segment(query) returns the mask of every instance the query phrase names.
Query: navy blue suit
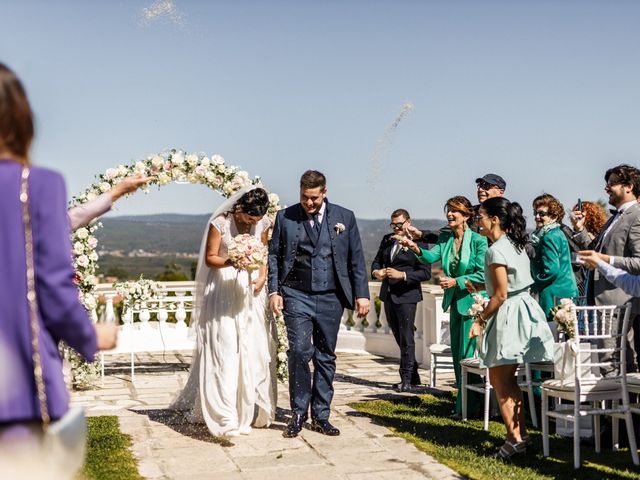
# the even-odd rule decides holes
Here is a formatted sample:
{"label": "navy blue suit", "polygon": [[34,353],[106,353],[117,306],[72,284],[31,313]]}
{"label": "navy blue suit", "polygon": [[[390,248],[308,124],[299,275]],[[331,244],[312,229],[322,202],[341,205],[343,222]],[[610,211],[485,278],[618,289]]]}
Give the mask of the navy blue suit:
{"label": "navy blue suit", "polygon": [[[369,298],[368,282],[359,232],[353,212],[337,205],[327,202],[322,222],[317,231],[312,227],[308,216],[300,203],[278,212],[269,246],[269,268],[268,285],[269,293],[279,293],[283,298],[285,320],[289,343],[288,359],[291,408],[294,413],[305,416],[311,406],[312,417],[321,420],[328,419],[333,392],[333,380],[335,373],[335,350],[340,322],[344,308],[354,309],[355,298]],[[310,373],[309,360],[314,362],[313,381]]]}

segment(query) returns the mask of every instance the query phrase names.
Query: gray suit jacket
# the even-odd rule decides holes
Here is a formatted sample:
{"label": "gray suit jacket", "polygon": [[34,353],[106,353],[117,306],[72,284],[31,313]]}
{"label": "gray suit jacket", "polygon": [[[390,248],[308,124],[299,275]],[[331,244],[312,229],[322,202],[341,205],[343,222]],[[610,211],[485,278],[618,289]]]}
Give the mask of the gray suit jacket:
{"label": "gray suit jacket", "polygon": [[[636,203],[624,211],[621,217],[602,241],[599,240],[608,227],[613,218],[610,218],[603,228],[602,233],[592,241],[589,238],[586,229],[575,235],[574,239],[579,246],[584,249],[595,249],[601,243],[599,251],[608,255],[614,256],[614,266],[635,274],[640,274],[640,204]],[[633,297],[611,283],[596,270],[590,273],[593,279],[593,292],[596,305],[622,305],[632,299]],[[640,303],[636,299],[633,303],[633,309],[635,313],[640,313]]]}

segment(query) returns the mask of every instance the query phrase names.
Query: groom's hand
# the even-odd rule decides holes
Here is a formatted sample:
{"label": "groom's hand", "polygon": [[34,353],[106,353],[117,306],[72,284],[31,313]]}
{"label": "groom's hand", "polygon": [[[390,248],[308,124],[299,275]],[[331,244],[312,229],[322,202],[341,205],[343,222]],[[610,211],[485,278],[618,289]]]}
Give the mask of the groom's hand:
{"label": "groom's hand", "polygon": [[269,306],[274,315],[274,316],[278,316],[282,315],[283,304],[283,300],[281,295],[275,293],[269,297]]}
{"label": "groom's hand", "polygon": [[370,307],[370,300],[367,298],[357,298],[356,301],[356,308],[357,316],[358,318],[362,318],[366,317],[369,311]]}

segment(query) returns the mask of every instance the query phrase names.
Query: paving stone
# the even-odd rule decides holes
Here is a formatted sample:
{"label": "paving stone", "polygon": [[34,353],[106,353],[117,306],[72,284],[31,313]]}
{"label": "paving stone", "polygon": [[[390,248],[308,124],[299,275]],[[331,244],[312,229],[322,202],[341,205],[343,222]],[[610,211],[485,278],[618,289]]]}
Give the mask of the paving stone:
{"label": "paving stone", "polygon": [[[285,425],[280,417],[270,428],[253,430],[250,435],[224,439],[211,437],[205,425],[186,424],[181,415],[166,409],[186,382],[188,375],[187,367],[192,357],[191,351],[136,355],[136,377],[132,384],[128,368],[129,355],[109,356],[117,367],[107,373],[102,383],[91,390],[72,393],[71,404],[84,406],[89,415],[118,415],[122,432],[132,436],[133,443],[132,452],[138,460],[140,474],[151,480],[179,479],[280,480],[296,479],[307,480],[411,480],[421,478],[456,479],[463,478],[402,439],[392,435],[389,430],[349,407],[348,403],[400,395],[391,390],[391,385],[398,382],[397,361],[366,354],[338,354],[336,382],[331,421],[342,431],[339,437],[328,437],[305,428],[297,438],[286,439],[281,436]],[[286,411],[289,407],[288,384],[279,384],[278,389],[278,406]],[[438,388],[444,391],[451,388],[453,373],[438,376]],[[428,380],[429,372],[420,370],[423,381]]]}

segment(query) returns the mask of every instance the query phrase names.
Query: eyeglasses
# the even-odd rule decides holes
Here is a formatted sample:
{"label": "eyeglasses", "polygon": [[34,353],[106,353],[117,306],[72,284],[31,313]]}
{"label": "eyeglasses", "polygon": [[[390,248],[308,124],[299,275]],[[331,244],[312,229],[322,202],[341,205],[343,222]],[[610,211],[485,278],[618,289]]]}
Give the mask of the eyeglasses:
{"label": "eyeglasses", "polygon": [[477,183],[477,188],[480,189],[484,190],[488,190],[492,188],[499,188],[498,186],[490,184],[490,183],[483,181],[481,181]]}
{"label": "eyeglasses", "polygon": [[395,230],[400,229],[401,229],[406,222],[406,219],[405,221],[394,223],[390,223],[390,227]]}
{"label": "eyeglasses", "polygon": [[534,211],[534,217],[537,216],[543,217],[548,216],[550,215],[548,211]]}
{"label": "eyeglasses", "polygon": [[610,180],[606,182],[605,187],[611,187],[624,184],[624,182],[612,180]]}

